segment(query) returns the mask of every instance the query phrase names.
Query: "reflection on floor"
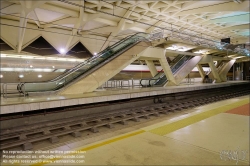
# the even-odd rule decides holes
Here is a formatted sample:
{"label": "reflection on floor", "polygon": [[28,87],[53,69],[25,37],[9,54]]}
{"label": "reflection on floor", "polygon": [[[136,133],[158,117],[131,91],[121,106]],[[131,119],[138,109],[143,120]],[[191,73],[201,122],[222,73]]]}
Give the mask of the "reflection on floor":
{"label": "reflection on floor", "polygon": [[[76,142],[69,142],[63,146],[54,148],[50,147],[42,150],[75,150],[86,151],[85,156],[85,163],[80,165],[237,165],[249,165],[249,95],[237,98],[225,100],[195,108],[191,111],[187,111],[181,116],[165,119],[159,118],[157,123],[152,124],[135,125],[132,127],[115,132],[111,138],[104,134],[100,134],[97,138],[90,140],[83,140]],[[37,165],[59,165],[57,164],[52,164],[38,163]],[[52,161],[59,161],[63,159],[59,158]]]}

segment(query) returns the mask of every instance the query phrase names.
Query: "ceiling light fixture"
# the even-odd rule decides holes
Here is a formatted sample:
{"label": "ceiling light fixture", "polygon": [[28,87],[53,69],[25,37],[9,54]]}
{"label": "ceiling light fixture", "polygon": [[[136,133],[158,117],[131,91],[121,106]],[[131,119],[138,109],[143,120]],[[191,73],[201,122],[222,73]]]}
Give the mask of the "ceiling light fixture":
{"label": "ceiling light fixture", "polygon": [[188,48],[184,47],[182,47],[178,49],[178,51],[182,51],[183,52],[188,50]]}
{"label": "ceiling light fixture", "polygon": [[201,50],[200,50],[198,51],[193,52],[199,54],[201,54],[205,52]]}
{"label": "ceiling light fixture", "polygon": [[3,75],[1,73],[0,78],[3,78]]}
{"label": "ceiling light fixture", "polygon": [[75,59],[75,61],[80,62],[86,61],[84,60],[86,59],[82,59],[68,58],[63,58],[51,57],[47,57],[35,56],[27,55],[11,54],[7,54],[9,55],[4,54],[0,54],[1,59],[2,57],[7,58],[15,58],[20,59],[20,58],[24,59],[28,59],[41,60],[56,61],[68,61],[70,59]]}
{"label": "ceiling light fixture", "polygon": [[38,75],[38,78],[41,78],[42,76],[43,75]]}
{"label": "ceiling light fixture", "polygon": [[58,51],[62,54],[65,53],[65,49],[62,48]]}
{"label": "ceiling light fixture", "polygon": [[30,69],[31,68],[34,66],[30,65]]}
{"label": "ceiling light fixture", "polygon": [[21,74],[20,73],[19,78],[23,78],[25,76]]}
{"label": "ceiling light fixture", "polygon": [[173,50],[177,50],[179,48],[177,46],[173,45],[171,47],[167,47],[166,49]]}

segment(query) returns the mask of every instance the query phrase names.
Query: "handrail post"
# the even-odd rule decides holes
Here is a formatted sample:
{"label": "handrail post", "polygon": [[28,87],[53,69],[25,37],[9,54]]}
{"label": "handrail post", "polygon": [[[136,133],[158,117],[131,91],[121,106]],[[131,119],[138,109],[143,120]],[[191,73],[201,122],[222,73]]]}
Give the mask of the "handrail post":
{"label": "handrail post", "polygon": [[26,85],[23,86],[24,90],[24,97],[26,97],[25,86]]}

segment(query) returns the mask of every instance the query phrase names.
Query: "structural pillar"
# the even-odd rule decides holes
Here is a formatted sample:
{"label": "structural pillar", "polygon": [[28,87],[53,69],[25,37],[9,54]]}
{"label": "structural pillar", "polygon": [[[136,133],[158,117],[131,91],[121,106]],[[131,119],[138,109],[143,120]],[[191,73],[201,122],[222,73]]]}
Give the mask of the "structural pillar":
{"label": "structural pillar", "polygon": [[219,73],[219,75],[221,79],[221,81],[226,82],[227,80],[227,74],[235,62],[235,60],[231,60],[225,64],[222,68]]}
{"label": "structural pillar", "polygon": [[158,72],[152,60],[145,60],[148,67],[153,78]]}
{"label": "structural pillar", "polygon": [[196,66],[202,79],[203,80],[205,76],[205,73],[203,69],[201,64],[197,64],[197,66]]}
{"label": "structural pillar", "polygon": [[214,61],[212,61],[208,63],[210,68],[215,80],[217,83],[221,82],[221,80],[218,72],[217,71],[217,70],[213,62]]}
{"label": "structural pillar", "polygon": [[165,56],[165,50],[164,52],[160,59],[159,60],[159,61],[166,76],[168,80],[168,84],[171,85],[177,85],[173,74],[170,67],[168,62]]}

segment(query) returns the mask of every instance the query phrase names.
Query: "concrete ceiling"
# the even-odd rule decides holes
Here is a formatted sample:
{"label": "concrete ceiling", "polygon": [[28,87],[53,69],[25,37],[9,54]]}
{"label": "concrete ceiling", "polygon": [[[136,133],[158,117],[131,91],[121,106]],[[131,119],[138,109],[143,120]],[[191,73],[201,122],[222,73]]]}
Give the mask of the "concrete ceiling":
{"label": "concrete ceiling", "polygon": [[[249,0],[244,0],[190,0],[143,1],[139,0],[122,1],[76,0],[57,1],[55,0],[42,1],[10,0],[1,0],[1,39],[13,48],[15,52],[22,53],[22,50],[39,37],[43,36],[54,48],[60,51],[62,47],[65,51],[63,55],[79,41],[85,45],[92,53],[98,52],[123,37],[138,32],[150,32],[158,28],[175,29],[192,34],[194,34],[215,40],[219,40],[230,36],[233,43],[244,43],[249,42]],[[166,35],[171,32],[165,30]]]}

